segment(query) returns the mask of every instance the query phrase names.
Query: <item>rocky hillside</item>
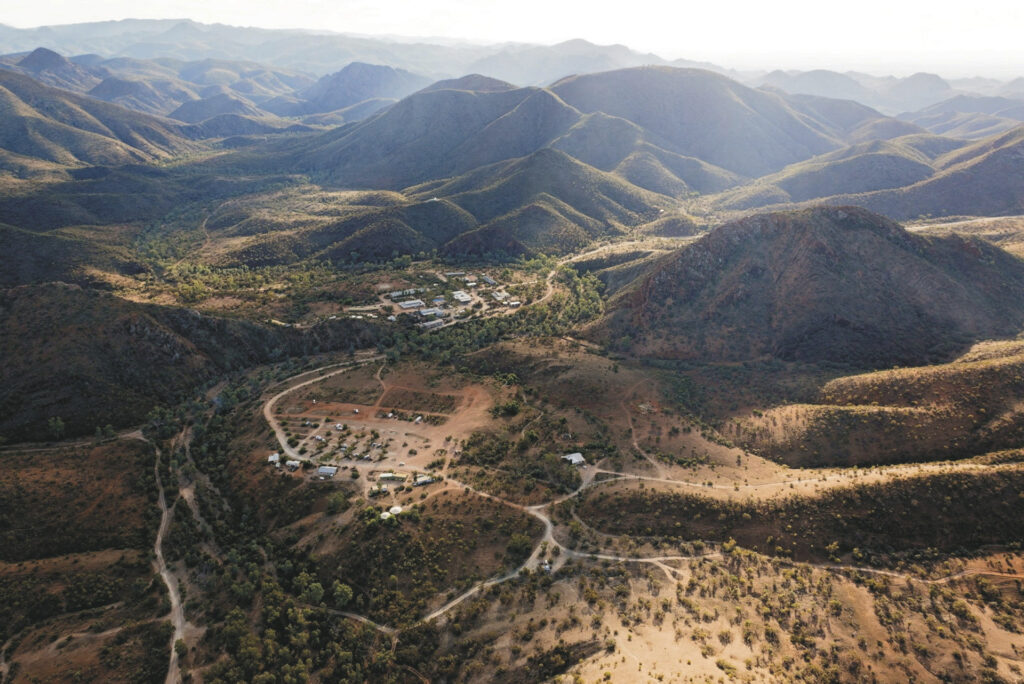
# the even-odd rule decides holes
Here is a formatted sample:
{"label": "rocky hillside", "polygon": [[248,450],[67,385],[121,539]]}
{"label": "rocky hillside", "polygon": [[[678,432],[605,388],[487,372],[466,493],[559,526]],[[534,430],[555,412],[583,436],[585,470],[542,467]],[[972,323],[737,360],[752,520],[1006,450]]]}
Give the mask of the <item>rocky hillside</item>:
{"label": "rocky hillside", "polygon": [[199,147],[192,140],[194,132],[165,120],[135,112],[94,99],[43,85],[27,76],[0,69],[0,169],[17,170],[31,164],[45,164],[61,166],[106,165],[153,161]]}
{"label": "rocky hillside", "polygon": [[91,434],[98,425],[128,426],[140,423],[154,405],[175,401],[223,373],[294,355],[367,346],[377,340],[376,328],[350,319],[329,322],[307,331],[269,327],[206,316],[185,309],[135,304],[102,292],[56,283],[0,290],[0,355],[6,360],[0,369],[0,433],[7,440],[45,440],[49,418],[61,417],[67,435]]}
{"label": "rocky hillside", "polygon": [[862,209],[826,207],[785,213],[755,215],[717,228],[696,243],[676,252],[611,306],[612,314],[594,334],[643,354],[676,358],[740,360],[769,356],[792,360],[841,362],[868,368],[946,359],[976,338],[1015,334],[1024,322],[1024,262],[986,243],[957,236],[926,238],[908,233],[896,223]]}

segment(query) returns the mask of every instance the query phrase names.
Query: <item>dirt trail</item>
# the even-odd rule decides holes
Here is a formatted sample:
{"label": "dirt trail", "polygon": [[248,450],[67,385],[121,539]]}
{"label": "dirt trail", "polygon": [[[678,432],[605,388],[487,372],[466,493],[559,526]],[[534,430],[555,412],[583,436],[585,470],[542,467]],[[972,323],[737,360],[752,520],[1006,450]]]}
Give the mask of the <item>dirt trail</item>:
{"label": "dirt trail", "polygon": [[[625,398],[619,402],[621,408],[627,419],[631,437],[632,444],[636,451],[644,457],[655,469],[658,474],[659,478],[663,478],[665,473],[663,464],[662,464],[648,454],[648,452],[641,447],[636,436],[636,432],[631,412],[626,402]],[[637,388],[646,383],[643,380],[631,386],[624,396],[627,398],[632,397]]]}
{"label": "dirt trail", "polygon": [[217,205],[217,207],[204,215],[198,227],[202,231],[203,237],[202,243],[198,248],[194,248],[187,254],[181,257],[171,268],[174,269],[179,267],[189,258],[189,254],[194,254],[205,251],[209,248],[211,241],[211,237],[208,231],[207,225],[209,217],[218,211],[231,200],[228,200]]}
{"label": "dirt trail", "polygon": [[379,624],[364,616],[354,613],[333,609],[326,609],[328,613],[341,616],[355,620],[367,625],[380,632],[389,636],[393,636],[397,634],[398,630],[394,628]]}
{"label": "dirt trail", "polygon": [[177,652],[174,646],[177,641],[184,638],[186,624],[181,597],[177,581],[166,562],[162,549],[163,541],[167,536],[173,515],[173,507],[168,507],[164,487],[160,477],[159,466],[162,454],[158,446],[144,437],[139,430],[129,436],[144,441],[152,445],[155,453],[154,474],[158,489],[158,503],[161,513],[161,520],[154,544],[154,566],[167,588],[171,609],[168,617],[174,629],[170,650],[170,659],[165,684],[179,684],[181,680],[180,669]]}
{"label": "dirt trail", "polygon": [[180,441],[183,445],[184,454],[187,462],[193,469],[192,479],[182,484],[182,477],[179,471],[179,496],[189,508],[194,518],[202,529],[209,532],[209,538],[201,543],[203,549],[215,557],[221,557],[221,550],[215,540],[212,527],[203,515],[196,497],[196,483],[201,478],[208,489],[220,496],[219,490],[209,479],[208,475],[200,470],[194,460],[191,453],[192,427],[186,427],[180,435]]}
{"label": "dirt trail", "polygon": [[109,443],[124,439],[136,438],[141,435],[141,431],[135,427],[115,434],[113,437],[106,437],[100,440],[95,437],[86,437],[70,440],[50,443],[45,446],[22,446],[27,445],[40,444],[36,442],[24,442],[8,445],[0,446],[0,453],[15,453],[20,454],[52,452],[64,449],[72,449],[92,446],[98,443]]}
{"label": "dirt trail", "polygon": [[162,548],[163,541],[168,532],[172,517],[173,508],[167,506],[164,488],[160,478],[159,463],[161,456],[159,449],[154,443],[153,447],[157,456],[157,461],[154,465],[154,472],[159,491],[158,504],[161,510],[161,521],[156,538],[154,548],[156,567],[167,588],[171,607],[170,620],[174,629],[171,646],[170,660],[167,675],[165,679],[166,684],[178,684],[181,680],[180,670],[177,651],[174,646],[177,641],[184,638],[186,624],[178,585],[165,560]]}

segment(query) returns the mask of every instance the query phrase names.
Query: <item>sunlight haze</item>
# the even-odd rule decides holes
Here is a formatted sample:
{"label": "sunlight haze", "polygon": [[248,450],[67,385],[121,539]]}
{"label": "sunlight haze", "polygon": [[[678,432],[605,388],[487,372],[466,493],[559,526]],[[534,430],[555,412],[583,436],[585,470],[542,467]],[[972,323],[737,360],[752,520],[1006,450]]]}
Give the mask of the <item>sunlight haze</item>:
{"label": "sunlight haze", "polygon": [[88,4],[74,0],[53,0],[42,3],[10,3],[0,15],[0,22],[19,28],[129,18],[188,18],[201,22],[272,28],[294,28],[348,33],[458,40],[477,43],[523,42],[551,44],[578,37],[600,44],[620,43],[638,51],[651,51],[663,57],[713,61],[728,67],[746,69],[801,68],[856,69],[905,75],[922,69],[950,76],[984,75],[1015,76],[1024,60],[1019,34],[1024,16],[1020,3],[1004,0],[981,4],[961,5],[959,11],[943,11],[937,3],[865,1],[848,8],[809,0],[785,0],[781,2],[668,3],[640,0],[623,5],[579,2],[435,0],[431,2],[348,0],[337,2],[298,0],[289,3],[248,0],[176,0],[141,4],[124,0]]}

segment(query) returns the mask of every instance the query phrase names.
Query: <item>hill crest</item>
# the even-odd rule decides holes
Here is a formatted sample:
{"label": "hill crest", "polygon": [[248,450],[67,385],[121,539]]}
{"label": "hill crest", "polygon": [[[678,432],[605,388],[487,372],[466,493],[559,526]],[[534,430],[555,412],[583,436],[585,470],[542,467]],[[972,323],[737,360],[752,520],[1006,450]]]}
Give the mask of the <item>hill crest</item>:
{"label": "hill crest", "polygon": [[613,340],[630,328],[641,332],[636,349],[655,356],[737,361],[768,356],[797,361],[834,361],[867,368],[944,359],[975,339],[1016,333],[1024,322],[1024,262],[984,242],[959,238],[927,239],[908,233],[897,223],[857,207],[818,207],[799,211],[756,215],[719,227],[689,247],[674,253],[612,307],[614,312],[605,329],[605,338]]}

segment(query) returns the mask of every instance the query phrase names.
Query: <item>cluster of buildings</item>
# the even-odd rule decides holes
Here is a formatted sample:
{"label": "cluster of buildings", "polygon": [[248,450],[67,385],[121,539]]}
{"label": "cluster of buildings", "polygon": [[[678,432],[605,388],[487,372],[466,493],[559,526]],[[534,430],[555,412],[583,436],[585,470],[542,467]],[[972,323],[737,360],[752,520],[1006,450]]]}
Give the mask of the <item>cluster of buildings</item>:
{"label": "cluster of buildings", "polygon": [[[416,296],[426,292],[426,288],[409,288],[388,293],[388,297],[397,304],[402,313],[417,313],[420,319],[419,327],[428,330],[444,326],[443,319],[450,314],[447,310],[449,303],[445,296],[440,295],[432,298],[429,304],[422,298]],[[466,306],[472,303],[475,297],[468,289],[477,287],[479,283],[496,288],[500,285],[493,277],[486,275],[477,276],[461,271],[454,271],[443,274],[448,279],[462,280],[466,289],[460,289],[451,293],[453,306]],[[496,290],[490,294],[496,303],[513,309],[522,305],[520,301],[511,299],[509,294],[501,290]],[[391,314],[387,319],[393,322],[397,321],[397,316]]]}
{"label": "cluster of buildings", "polygon": [[[403,474],[388,471],[377,476],[377,484],[372,487],[369,491],[369,497],[375,497],[388,493],[390,484],[405,485],[408,481],[410,476]],[[412,482],[412,486],[418,487],[428,485],[436,481],[435,478],[429,475],[417,475]]]}
{"label": "cluster of buildings", "polygon": [[[398,483],[405,484],[408,480],[408,476],[404,474],[391,472],[380,473],[377,479],[381,483]],[[411,484],[414,486],[425,486],[436,481],[431,475],[417,475]]]}
{"label": "cluster of buildings", "polygon": [[[279,469],[281,468],[281,457],[277,451],[268,456],[268,463]],[[301,462],[297,460],[287,460],[284,464],[285,468],[290,472],[294,472],[301,467]]]}

